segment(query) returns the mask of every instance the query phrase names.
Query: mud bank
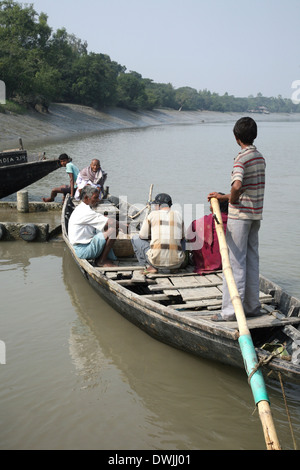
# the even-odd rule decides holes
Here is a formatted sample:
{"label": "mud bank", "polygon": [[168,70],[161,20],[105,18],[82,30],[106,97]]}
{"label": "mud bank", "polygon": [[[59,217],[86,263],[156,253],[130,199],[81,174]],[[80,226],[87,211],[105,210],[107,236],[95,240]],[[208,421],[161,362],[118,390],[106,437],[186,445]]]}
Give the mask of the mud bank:
{"label": "mud bank", "polygon": [[[166,109],[140,112],[133,112],[117,108],[111,108],[104,111],[97,111],[92,108],[78,105],[66,104],[52,104],[48,113],[42,114],[32,110],[24,115],[8,114],[0,114],[0,150],[17,147],[19,137],[22,137],[25,147],[41,142],[57,140],[64,140],[69,138],[98,133],[98,132],[151,126],[181,124],[192,124],[214,122],[233,122],[242,115],[238,113],[223,113],[204,111],[179,111]],[[300,121],[300,115],[282,114],[254,114],[253,117],[258,121]]]}

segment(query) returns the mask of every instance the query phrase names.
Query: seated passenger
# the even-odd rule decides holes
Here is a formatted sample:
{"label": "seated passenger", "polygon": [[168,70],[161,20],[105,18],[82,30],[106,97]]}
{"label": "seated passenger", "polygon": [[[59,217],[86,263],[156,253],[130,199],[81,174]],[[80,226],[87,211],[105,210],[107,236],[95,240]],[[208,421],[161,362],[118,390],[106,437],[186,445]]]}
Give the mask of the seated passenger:
{"label": "seated passenger", "polygon": [[116,259],[112,249],[115,242],[120,224],[116,220],[108,218],[102,214],[96,212],[92,209],[99,203],[99,189],[88,185],[82,189],[81,196],[82,201],[74,210],[69,220],[68,231],[69,239],[74,248],[76,255],[82,259],[95,259],[96,266],[116,266],[110,261]]}
{"label": "seated passenger", "polygon": [[61,154],[59,157],[61,167],[65,167],[66,171],[69,176],[69,185],[65,185],[58,187],[52,189],[50,197],[46,198],[42,198],[43,202],[53,202],[58,194],[63,194],[63,203],[65,198],[68,193],[73,198],[76,190],[76,180],[79,173],[77,166],[72,163],[72,159],[66,154]]}
{"label": "seated passenger", "polygon": [[93,159],[90,165],[79,172],[76,182],[77,188],[75,195],[75,199],[80,199],[80,193],[83,188],[87,185],[99,188],[100,198],[101,199],[103,195],[103,187],[105,182],[107,178],[107,174],[101,167],[99,159]]}
{"label": "seated passenger", "polygon": [[[190,246],[192,255],[192,262],[195,267],[194,272],[200,274],[211,272],[222,269],[222,262],[219,248],[219,244],[215,226],[215,221],[212,213],[192,222],[188,229],[187,234],[188,245]],[[226,232],[227,221],[228,215],[228,201],[220,203],[220,207],[224,229],[225,234]],[[210,209],[212,212],[212,208],[210,204]]]}
{"label": "seated passenger", "polygon": [[156,206],[154,210],[146,217],[142,225],[139,235],[132,239],[132,243],[134,251],[140,264],[146,266],[146,273],[155,273],[159,268],[166,269],[175,269],[181,266],[185,258],[185,254],[182,248],[182,242],[184,238],[184,228],[181,214],[177,211],[171,210],[172,200],[168,194],[161,193],[156,196],[154,202]]}

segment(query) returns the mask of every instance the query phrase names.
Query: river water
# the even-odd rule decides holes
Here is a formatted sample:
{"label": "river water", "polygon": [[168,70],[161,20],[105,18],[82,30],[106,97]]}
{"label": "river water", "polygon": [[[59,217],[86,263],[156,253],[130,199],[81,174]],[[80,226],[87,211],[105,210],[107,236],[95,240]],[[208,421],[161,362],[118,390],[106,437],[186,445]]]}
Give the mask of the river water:
{"label": "river water", "polygon": [[[1,288],[0,345],[6,347],[5,364],[1,364],[0,402],[1,408],[0,449],[75,449],[132,450],[165,450],[266,449],[262,429],[244,371],[194,357],[158,342],[127,321],[103,301],[84,280],[61,240],[43,244],[19,242],[0,243],[0,284]],[[108,175],[108,184],[112,194],[128,197],[129,202],[144,204],[147,200],[150,185],[154,183],[154,193],[165,192],[172,194],[173,202],[184,208],[186,223],[202,213],[208,213],[207,194],[212,190],[228,192],[233,159],[239,150],[231,133],[234,121],[205,124],[165,126],[100,133],[93,136],[49,144],[39,149],[54,157],[66,151],[79,168],[87,166],[93,158],[99,158]],[[260,234],[261,272],[295,296],[300,297],[299,273],[300,253],[299,165],[297,151],[300,147],[300,122],[259,122],[259,134],[256,144],[267,160],[267,181],[264,216]],[[284,450],[294,448],[282,393],[278,385],[268,381],[268,390],[277,434]],[[60,169],[28,188],[31,200],[39,200],[50,193],[52,187],[69,182],[64,169]],[[286,386],[285,390],[297,447],[300,447],[300,400],[299,387]]]}

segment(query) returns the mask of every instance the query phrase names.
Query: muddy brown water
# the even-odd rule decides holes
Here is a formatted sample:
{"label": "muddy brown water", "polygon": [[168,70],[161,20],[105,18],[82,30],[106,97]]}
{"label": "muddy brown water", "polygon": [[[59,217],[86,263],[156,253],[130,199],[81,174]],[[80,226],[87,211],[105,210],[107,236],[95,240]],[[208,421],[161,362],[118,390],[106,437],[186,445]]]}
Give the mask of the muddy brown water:
{"label": "muddy brown water", "polygon": [[[265,449],[263,433],[244,371],[194,357],[158,342],[131,324],[102,300],[84,280],[61,240],[48,243],[0,242],[0,286],[1,290],[0,339],[6,348],[6,364],[0,364],[1,381],[0,386],[0,449],[190,450],[243,449]],[[154,193],[169,192],[176,204],[185,205],[185,219],[192,220],[196,210],[208,213],[206,196],[211,190],[228,191],[233,158],[238,150],[232,135],[232,123],[221,122],[189,126],[165,126],[113,132],[48,144],[44,149],[52,157],[66,151],[80,168],[88,164],[92,158],[99,157],[109,176],[107,183],[114,194],[127,196],[130,202],[145,204],[150,185],[154,182]],[[299,205],[295,204],[295,192],[299,186],[300,169],[295,150],[300,144],[300,123],[280,122],[263,122],[259,127],[257,145],[267,159],[267,185],[264,216],[260,236],[261,272],[295,296],[300,297]],[[268,381],[268,389],[276,429],[283,449],[294,448],[281,390],[277,384]],[[67,181],[64,170],[60,169],[28,188],[31,200],[39,200],[50,192],[51,188]],[[298,387],[287,386],[286,392],[296,443],[300,446],[300,396]]]}

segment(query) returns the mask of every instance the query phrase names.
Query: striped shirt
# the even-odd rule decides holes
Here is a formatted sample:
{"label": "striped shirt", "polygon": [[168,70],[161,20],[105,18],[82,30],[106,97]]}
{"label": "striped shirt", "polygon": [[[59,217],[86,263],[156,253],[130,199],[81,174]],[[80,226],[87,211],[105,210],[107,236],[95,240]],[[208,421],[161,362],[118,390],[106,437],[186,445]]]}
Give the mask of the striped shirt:
{"label": "striped shirt", "polygon": [[258,220],[262,219],[264,197],[265,181],[265,169],[266,165],[263,157],[253,144],[251,145],[241,151],[235,159],[231,179],[231,186],[237,179],[243,184],[241,189],[243,192],[235,204],[229,204],[229,210],[228,217],[232,219],[243,219]]}
{"label": "striped shirt", "polygon": [[151,264],[156,267],[163,267],[176,268],[180,266],[184,260],[184,253],[182,250],[181,241],[184,237],[184,228],[181,214],[177,211],[167,210],[155,210],[150,213],[144,221],[139,234],[140,238],[145,239],[150,239],[150,248],[147,253],[147,256]]}

